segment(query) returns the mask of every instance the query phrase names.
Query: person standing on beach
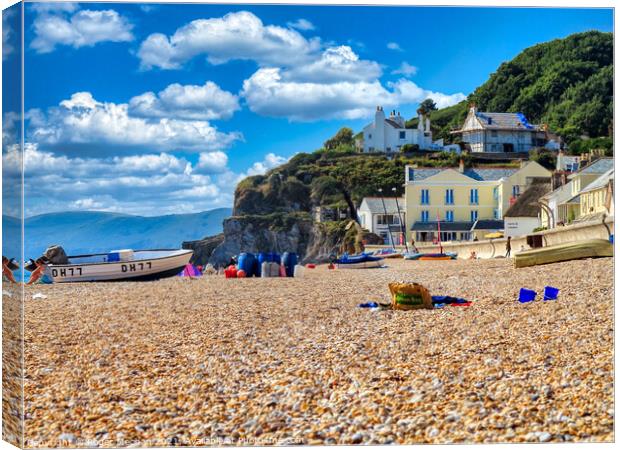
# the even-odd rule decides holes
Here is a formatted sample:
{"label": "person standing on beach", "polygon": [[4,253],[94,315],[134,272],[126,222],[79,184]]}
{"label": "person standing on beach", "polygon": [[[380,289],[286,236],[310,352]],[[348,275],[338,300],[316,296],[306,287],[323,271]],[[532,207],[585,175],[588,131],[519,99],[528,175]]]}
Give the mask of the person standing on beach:
{"label": "person standing on beach", "polygon": [[413,236],[411,240],[411,245],[414,253],[419,253],[419,252],[415,244],[415,239]]}
{"label": "person standing on beach", "polygon": [[48,284],[53,283],[53,278],[49,272],[49,268],[47,264],[47,259],[41,257],[35,261],[37,268],[33,270],[30,276],[30,280],[28,281],[28,285],[37,283]]}
{"label": "person standing on beach", "polygon": [[7,257],[3,256],[2,257],[2,273],[3,279],[12,283],[16,283],[12,269],[9,266],[10,261]]}
{"label": "person standing on beach", "polygon": [[506,242],[506,253],[505,257],[508,258],[510,257],[511,251],[511,238],[509,235]]}

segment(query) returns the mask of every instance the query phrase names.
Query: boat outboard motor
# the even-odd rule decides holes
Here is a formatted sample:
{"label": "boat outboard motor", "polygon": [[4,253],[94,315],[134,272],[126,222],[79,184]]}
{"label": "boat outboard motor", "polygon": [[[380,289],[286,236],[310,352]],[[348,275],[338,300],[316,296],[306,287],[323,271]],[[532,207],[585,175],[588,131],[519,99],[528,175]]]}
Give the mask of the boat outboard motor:
{"label": "boat outboard motor", "polygon": [[37,267],[37,266],[34,260],[33,259],[29,259],[24,266],[24,269],[30,272],[34,271]]}
{"label": "boat outboard motor", "polygon": [[57,245],[53,245],[46,249],[43,255],[51,264],[68,264],[69,262],[68,258],[65,251],[61,246]]}

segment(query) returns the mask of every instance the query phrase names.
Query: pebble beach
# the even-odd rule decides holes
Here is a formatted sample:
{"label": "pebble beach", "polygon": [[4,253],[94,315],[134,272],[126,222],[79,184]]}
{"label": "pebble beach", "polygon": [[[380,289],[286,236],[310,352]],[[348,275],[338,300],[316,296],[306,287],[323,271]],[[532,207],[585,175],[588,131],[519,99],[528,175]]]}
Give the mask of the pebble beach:
{"label": "pebble beach", "polygon": [[[387,259],[388,268],[356,270],[307,269],[303,278],[226,279],[221,275],[193,279],[177,277],[153,282],[39,285],[26,287],[25,314],[25,440],[28,447],[122,447],[179,445],[368,444],[543,442],[610,442],[614,440],[613,355],[613,258],[600,258],[515,269],[511,260],[410,261]],[[389,302],[388,283],[392,281],[419,282],[436,295],[458,296],[474,302],[471,306],[410,311],[372,310],[357,307],[363,302]],[[520,286],[541,292],[548,285],[561,289],[558,301],[517,302]]]}

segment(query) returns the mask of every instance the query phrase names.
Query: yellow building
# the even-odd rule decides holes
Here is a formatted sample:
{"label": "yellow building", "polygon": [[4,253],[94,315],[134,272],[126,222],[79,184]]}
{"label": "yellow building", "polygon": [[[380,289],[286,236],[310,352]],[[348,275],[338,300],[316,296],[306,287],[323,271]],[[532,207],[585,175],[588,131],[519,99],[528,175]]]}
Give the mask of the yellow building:
{"label": "yellow building", "polygon": [[580,204],[580,210],[579,219],[586,219],[592,216],[596,216],[602,213],[613,215],[613,189],[612,184],[615,170],[611,169],[589,184],[586,188],[581,191],[579,196]]}
{"label": "yellow building", "polygon": [[459,168],[417,168],[413,166],[406,166],[405,199],[406,203],[407,239],[422,242],[437,240],[437,223],[439,219],[442,241],[466,240],[483,237],[486,232],[504,230],[504,225],[502,219],[503,215],[528,184],[528,178],[550,177],[551,173],[536,162],[524,162],[520,168],[469,168],[465,169],[462,164]]}
{"label": "yellow building", "polygon": [[[558,187],[552,192],[543,197],[541,200],[545,205],[541,210],[542,225],[553,227],[561,224],[565,225],[579,219],[584,215],[590,214],[589,211],[591,207],[597,208],[596,204],[597,200],[591,195],[585,196],[583,208],[582,205],[581,193],[590,187],[597,179],[613,169],[614,165],[614,158],[607,158],[603,157],[595,160],[568,176],[565,184]],[[597,203],[600,204],[600,197]]]}

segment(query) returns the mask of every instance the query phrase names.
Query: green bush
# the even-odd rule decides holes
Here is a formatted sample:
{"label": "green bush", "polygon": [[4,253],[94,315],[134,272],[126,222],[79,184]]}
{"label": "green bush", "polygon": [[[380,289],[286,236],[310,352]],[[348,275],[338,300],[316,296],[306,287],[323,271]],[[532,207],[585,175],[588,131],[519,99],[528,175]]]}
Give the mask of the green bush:
{"label": "green bush", "polygon": [[604,149],[607,156],[613,156],[613,139],[610,137],[598,137],[600,138],[586,139],[582,139],[573,141],[569,146],[569,153],[576,155],[589,152],[590,150],[599,149]]}

